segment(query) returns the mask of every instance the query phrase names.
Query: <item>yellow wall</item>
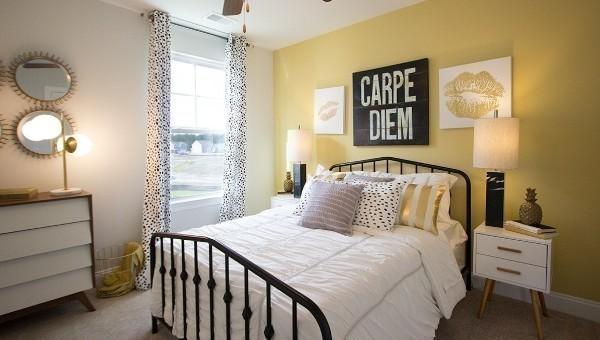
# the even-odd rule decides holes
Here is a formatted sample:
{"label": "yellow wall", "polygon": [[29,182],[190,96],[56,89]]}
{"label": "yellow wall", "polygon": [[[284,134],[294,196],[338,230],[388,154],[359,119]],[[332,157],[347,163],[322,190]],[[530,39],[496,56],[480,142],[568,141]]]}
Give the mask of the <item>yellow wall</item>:
{"label": "yellow wall", "polygon": [[[539,202],[544,210],[544,222],[557,227],[561,234],[554,244],[554,270],[552,290],[600,302],[600,218],[598,173],[599,163],[600,103],[596,102],[600,96],[600,1],[478,0],[431,0],[376,18],[276,51],[274,59],[275,98],[276,188],[281,189],[285,171],[285,130],[299,126],[312,128],[312,109],[314,88],[346,85],[346,134],[337,136],[316,135],[310,173],[318,162],[327,165],[342,161],[388,155],[466,169],[474,184],[474,224],[478,226],[484,215],[484,171],[472,167],[472,129],[440,130],[438,112],[438,72],[440,68],[506,56],[513,56],[513,115],[521,119],[520,167],[507,173],[506,202],[506,218],[516,218],[527,186],[536,187],[539,193]],[[429,57],[430,103],[430,146],[353,147],[352,142],[352,72],[414,60]]]}

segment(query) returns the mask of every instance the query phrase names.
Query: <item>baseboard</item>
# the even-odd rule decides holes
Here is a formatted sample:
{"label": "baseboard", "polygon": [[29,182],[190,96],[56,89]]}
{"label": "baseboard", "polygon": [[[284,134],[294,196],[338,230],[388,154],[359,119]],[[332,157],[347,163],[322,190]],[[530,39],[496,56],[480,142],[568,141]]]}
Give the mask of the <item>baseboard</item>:
{"label": "baseboard", "polygon": [[[546,304],[549,309],[554,310],[596,322],[600,323],[600,303],[593,301],[555,292],[551,292],[550,294],[546,294]],[[501,282],[497,282],[494,289],[495,294],[526,302],[531,303],[529,291],[527,289],[507,284]],[[472,276],[472,283],[474,288],[482,289],[484,285],[484,279],[476,276]]]}

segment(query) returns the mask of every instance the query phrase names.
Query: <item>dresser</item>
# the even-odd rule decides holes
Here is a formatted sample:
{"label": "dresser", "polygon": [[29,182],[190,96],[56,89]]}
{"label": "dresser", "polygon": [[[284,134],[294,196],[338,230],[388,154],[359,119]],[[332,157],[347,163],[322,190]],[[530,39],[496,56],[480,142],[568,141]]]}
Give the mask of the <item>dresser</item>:
{"label": "dresser", "polygon": [[83,291],[94,288],[94,267],[92,195],[85,192],[80,194],[63,197],[55,197],[43,192],[35,198],[28,200],[0,202],[0,302],[0,322],[16,318],[22,315],[66,301],[75,299],[81,301],[89,311],[95,310]]}
{"label": "dresser", "polygon": [[551,277],[552,239],[542,239],[506,230],[502,228],[492,227],[483,224],[475,229],[473,254],[474,262],[473,275],[486,278],[483,296],[480,305],[478,317],[482,318],[488,301],[493,292],[495,282],[499,281],[529,289],[532,302],[534,320],[535,320],[538,339],[543,339],[541,320],[541,315],[548,316],[545,302],[544,293],[549,293],[551,286]]}

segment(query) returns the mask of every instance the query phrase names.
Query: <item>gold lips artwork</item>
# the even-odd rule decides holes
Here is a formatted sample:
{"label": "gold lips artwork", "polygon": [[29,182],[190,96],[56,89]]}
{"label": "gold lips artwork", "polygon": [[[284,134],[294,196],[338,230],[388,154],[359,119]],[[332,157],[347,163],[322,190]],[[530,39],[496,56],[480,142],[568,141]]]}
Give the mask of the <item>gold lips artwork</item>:
{"label": "gold lips artwork", "polygon": [[446,107],[457,117],[474,119],[479,118],[493,110],[498,108],[500,104],[499,101],[503,96],[505,91],[503,86],[487,71],[483,71],[476,74],[468,72],[464,72],[445,85]]}
{"label": "gold lips artwork", "polygon": [[319,114],[318,112],[319,117],[322,121],[326,121],[330,119],[336,115],[339,107],[339,103],[336,101],[328,101],[319,108]]}

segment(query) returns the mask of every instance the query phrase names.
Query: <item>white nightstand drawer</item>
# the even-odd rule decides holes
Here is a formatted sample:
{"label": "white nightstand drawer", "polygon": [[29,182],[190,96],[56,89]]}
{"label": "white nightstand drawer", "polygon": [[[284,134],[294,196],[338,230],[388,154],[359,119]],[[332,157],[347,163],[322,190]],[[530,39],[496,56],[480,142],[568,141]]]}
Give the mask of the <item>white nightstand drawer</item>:
{"label": "white nightstand drawer", "polygon": [[547,246],[543,244],[529,242],[500,237],[478,234],[477,235],[477,253],[524,263],[543,267],[547,267]]}
{"label": "white nightstand drawer", "polygon": [[485,255],[477,254],[475,261],[475,274],[489,278],[528,287],[540,291],[547,291],[547,285],[546,276],[547,278],[546,268],[503,259]]}

